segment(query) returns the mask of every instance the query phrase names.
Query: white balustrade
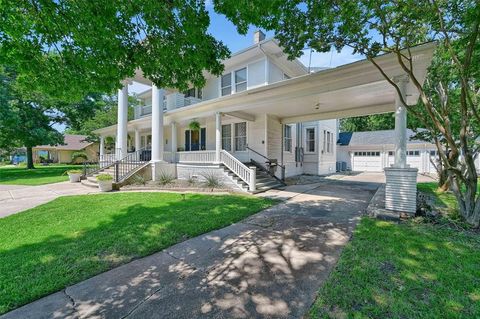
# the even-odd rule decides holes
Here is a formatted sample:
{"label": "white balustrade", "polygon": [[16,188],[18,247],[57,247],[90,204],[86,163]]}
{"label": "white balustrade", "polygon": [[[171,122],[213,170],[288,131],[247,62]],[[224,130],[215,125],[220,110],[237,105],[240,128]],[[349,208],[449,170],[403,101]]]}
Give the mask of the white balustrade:
{"label": "white balustrade", "polygon": [[193,151],[189,152],[178,152],[177,154],[178,162],[183,163],[214,163],[215,159],[215,151]]}
{"label": "white balustrade", "polygon": [[222,149],[220,156],[221,163],[224,165],[245,182],[249,185],[250,191],[255,191],[255,187],[256,181],[255,179],[256,175],[256,168],[250,168],[245,165],[232,155],[226,151]]}

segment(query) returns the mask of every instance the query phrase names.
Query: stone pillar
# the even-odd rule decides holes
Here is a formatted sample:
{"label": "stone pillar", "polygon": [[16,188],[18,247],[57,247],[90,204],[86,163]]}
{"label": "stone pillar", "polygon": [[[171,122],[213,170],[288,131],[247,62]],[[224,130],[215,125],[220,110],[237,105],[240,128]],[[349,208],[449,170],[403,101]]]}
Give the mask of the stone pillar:
{"label": "stone pillar", "polygon": [[172,159],[171,157],[172,162],[176,162],[177,143],[177,126],[176,122],[172,122],[171,125],[171,153]]}
{"label": "stone pillar", "polygon": [[104,155],[105,145],[105,140],[104,136],[100,136],[99,151],[100,159],[102,159]]}
{"label": "stone pillar", "polygon": [[123,88],[118,90],[118,100],[117,123],[116,152],[116,156],[118,160],[124,158],[127,154],[127,138],[128,110],[128,83],[124,83]]}
{"label": "stone pillar", "polygon": [[151,160],[154,162],[163,161],[164,143],[164,127],[163,104],[163,99],[164,93],[163,89],[159,89],[154,85],[152,85],[152,114],[151,118],[152,136],[152,150],[151,152],[152,156]]}
{"label": "stone pillar", "polygon": [[[407,140],[406,111],[406,107],[397,95],[396,99],[395,128],[395,161],[391,168],[385,168],[386,181],[385,196],[385,209],[399,212],[399,214],[406,213],[410,215],[414,215],[416,211],[416,187],[418,170],[415,168],[409,168],[406,162]],[[402,76],[394,79],[399,88],[404,99],[406,98],[406,90],[408,82],[408,77]]]}
{"label": "stone pillar", "polygon": [[134,143],[135,151],[139,151],[141,148],[141,137],[140,132],[138,128],[135,128],[135,136]]}
{"label": "stone pillar", "polygon": [[216,164],[220,164],[220,154],[222,146],[221,142],[221,113],[217,112],[215,115],[216,130],[215,131],[215,162]]}

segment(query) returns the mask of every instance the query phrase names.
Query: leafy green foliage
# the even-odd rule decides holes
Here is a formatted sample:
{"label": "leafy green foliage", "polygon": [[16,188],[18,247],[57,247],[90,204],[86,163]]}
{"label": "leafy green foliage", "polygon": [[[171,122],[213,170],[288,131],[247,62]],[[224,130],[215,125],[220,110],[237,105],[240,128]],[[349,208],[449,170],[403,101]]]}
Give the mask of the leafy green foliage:
{"label": "leafy green foliage", "polygon": [[201,175],[205,179],[204,183],[205,187],[214,189],[215,188],[222,188],[223,184],[219,176],[214,172],[207,172]]}
{"label": "leafy green foliage", "polygon": [[74,163],[78,161],[79,160],[88,160],[88,157],[86,153],[82,151],[78,151],[80,152],[76,152],[72,153],[72,162]]}
{"label": "leafy green foliage", "polygon": [[21,213],[0,219],[0,274],[0,314],[27,303],[130,261],[156,252],[182,241],[216,229],[228,226],[272,205],[274,200],[245,196],[211,196],[192,194],[183,194],[184,199],[178,194],[156,193],[127,193],[102,195],[70,196],[59,198],[49,203]]}
{"label": "leafy green foliage", "polygon": [[12,65],[19,71],[19,79],[25,87],[67,100],[78,100],[89,92],[96,91],[109,93],[120,86],[120,81],[133,77],[137,69],[141,69],[145,77],[152,80],[158,87],[174,87],[184,91],[190,83],[197,87],[203,87],[205,80],[202,72],[207,71],[217,75],[222,72],[223,66],[220,61],[228,56],[229,51],[222,43],[214,39],[208,32],[210,21],[204,1],[188,0],[159,1],[155,0],[123,0],[102,2],[76,1],[27,1],[5,0],[0,6],[0,63]]}
{"label": "leafy green foliage", "polygon": [[166,185],[170,184],[175,180],[175,176],[172,174],[166,171],[162,171],[157,175],[158,184],[163,186]]}
{"label": "leafy green foliage", "polygon": [[113,179],[113,177],[109,174],[100,174],[96,177],[97,181],[112,181]]}

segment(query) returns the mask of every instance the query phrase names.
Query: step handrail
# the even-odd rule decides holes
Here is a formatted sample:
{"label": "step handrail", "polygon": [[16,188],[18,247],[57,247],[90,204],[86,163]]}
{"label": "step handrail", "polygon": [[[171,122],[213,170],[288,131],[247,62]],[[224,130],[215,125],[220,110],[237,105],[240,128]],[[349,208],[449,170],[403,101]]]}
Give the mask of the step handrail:
{"label": "step handrail", "polygon": [[[256,163],[262,167],[269,175],[282,182],[282,184],[285,179],[285,165],[282,165],[277,162],[275,162],[275,165],[280,167],[281,169],[281,179],[280,179],[274,175],[276,174],[269,172],[271,171],[267,168],[269,167],[265,167],[260,163],[259,162],[252,159],[249,159],[253,162],[251,163]],[[254,153],[267,160],[267,163],[271,164],[272,163],[272,159],[269,158],[255,150],[254,150],[247,145],[246,148],[248,150]]]}
{"label": "step handrail", "polygon": [[151,150],[147,147],[146,147],[127,154],[126,156],[119,160],[115,161],[114,166],[114,182],[117,183],[124,181],[127,178],[136,170],[140,167],[145,165],[150,161],[151,157],[151,153],[146,152]]}
{"label": "step handrail", "polygon": [[249,186],[249,190],[253,192],[256,190],[256,167],[248,167],[231,154],[225,150],[221,150],[220,155],[220,162],[241,179]]}

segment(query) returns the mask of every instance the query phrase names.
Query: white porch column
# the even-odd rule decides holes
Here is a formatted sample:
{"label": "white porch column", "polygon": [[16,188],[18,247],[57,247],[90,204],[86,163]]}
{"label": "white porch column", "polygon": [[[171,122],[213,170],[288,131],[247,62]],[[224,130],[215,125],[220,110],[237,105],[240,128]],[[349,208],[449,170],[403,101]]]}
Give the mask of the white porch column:
{"label": "white porch column", "polygon": [[176,122],[172,122],[171,125],[171,153],[172,159],[171,157],[172,162],[176,162],[177,143],[177,126]]}
{"label": "white porch column", "polygon": [[220,154],[222,146],[221,143],[221,113],[219,112],[218,111],[215,115],[216,130],[215,133],[216,133],[215,138],[215,162],[216,164],[220,164]]}
{"label": "white porch column", "polygon": [[151,122],[152,130],[152,148],[151,155],[152,153],[151,161],[154,162],[163,161],[164,143],[164,133],[163,131],[164,127],[163,104],[163,99],[164,93],[163,89],[159,89],[154,85],[152,85],[152,117],[151,115],[152,123]]}
{"label": "white porch column", "polygon": [[134,143],[135,151],[139,151],[141,148],[141,139],[140,130],[137,128],[135,128],[135,136]]}
{"label": "white porch column", "polygon": [[[402,102],[402,101],[397,93],[395,101],[396,110],[395,115],[395,156],[394,167],[399,168],[406,168],[407,166],[406,156],[407,148],[407,117],[406,106]],[[406,87],[409,80],[407,76],[401,76],[393,79],[396,83],[400,90],[402,96],[405,101],[406,98]]]}
{"label": "white porch column", "polygon": [[104,155],[105,145],[105,140],[104,136],[100,136],[100,142],[99,149],[100,159],[102,159]]}
{"label": "white porch column", "polygon": [[124,158],[127,154],[127,137],[128,107],[128,83],[124,83],[124,86],[118,90],[118,100],[117,123],[116,156],[118,160]]}
{"label": "white porch column", "polygon": [[[411,215],[415,214],[416,210],[416,191],[417,177],[418,169],[409,167],[406,160],[407,142],[407,130],[406,119],[407,121],[406,107],[402,102],[398,94],[397,94],[395,103],[396,107],[395,120],[395,161],[392,167],[385,168],[386,181],[385,192],[385,209],[399,212],[400,214],[405,213]],[[406,76],[401,76],[393,79],[399,88],[404,100],[406,99],[406,91],[409,78]]]}

